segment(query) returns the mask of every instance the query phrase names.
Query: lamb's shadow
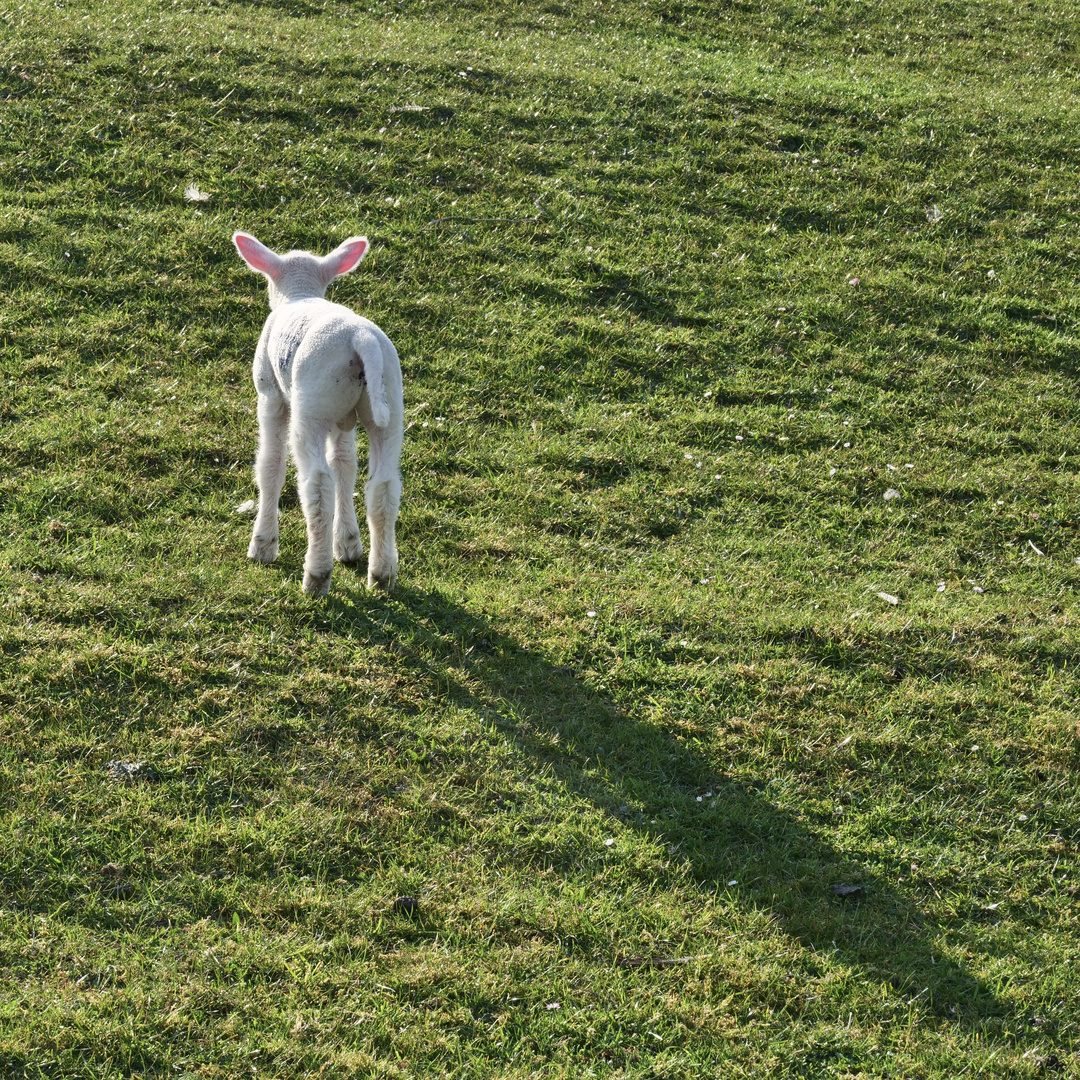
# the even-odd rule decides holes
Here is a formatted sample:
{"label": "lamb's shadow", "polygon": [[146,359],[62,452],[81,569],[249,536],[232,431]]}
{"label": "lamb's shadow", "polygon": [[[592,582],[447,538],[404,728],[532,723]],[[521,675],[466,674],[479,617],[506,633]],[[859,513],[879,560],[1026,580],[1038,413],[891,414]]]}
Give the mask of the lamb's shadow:
{"label": "lamb's shadow", "polygon": [[[500,727],[522,753],[535,758],[549,774],[625,824],[675,846],[701,888],[712,890],[738,878],[733,890],[749,906],[768,914],[787,934],[811,948],[835,954],[870,979],[886,983],[944,1019],[968,1026],[1006,1012],[990,988],[936,950],[934,930],[914,900],[769,800],[767,789],[725,776],[722,767],[660,725],[630,717],[589,686],[571,668],[554,665],[539,652],[522,647],[475,614],[436,593],[402,588],[387,606],[357,605],[344,593],[342,577],[330,602],[336,620],[356,636],[389,642],[418,679],[432,682],[443,696]],[[860,886],[857,899],[842,899],[831,887],[838,884]]]}

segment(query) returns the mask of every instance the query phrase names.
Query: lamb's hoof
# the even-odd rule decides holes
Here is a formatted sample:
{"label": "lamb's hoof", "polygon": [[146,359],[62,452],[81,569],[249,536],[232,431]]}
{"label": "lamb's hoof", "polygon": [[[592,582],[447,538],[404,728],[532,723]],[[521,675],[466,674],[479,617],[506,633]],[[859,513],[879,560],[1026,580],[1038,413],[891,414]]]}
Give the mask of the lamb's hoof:
{"label": "lamb's hoof", "polygon": [[358,533],[351,536],[339,538],[335,538],[333,552],[335,560],[344,563],[356,563],[362,559],[364,552],[363,545]]}
{"label": "lamb's hoof", "polygon": [[396,578],[396,572],[392,570],[381,573],[369,572],[368,581],[369,588],[377,591],[388,592],[392,591]]}
{"label": "lamb's hoof", "polygon": [[279,551],[279,542],[277,537],[267,538],[253,536],[248,551],[248,558],[263,563],[271,563],[277,559]]}
{"label": "lamb's hoof", "polygon": [[327,595],[329,591],[332,571],[327,571],[323,574],[314,574],[309,571],[305,570],[302,588],[305,593],[314,596],[323,596]]}

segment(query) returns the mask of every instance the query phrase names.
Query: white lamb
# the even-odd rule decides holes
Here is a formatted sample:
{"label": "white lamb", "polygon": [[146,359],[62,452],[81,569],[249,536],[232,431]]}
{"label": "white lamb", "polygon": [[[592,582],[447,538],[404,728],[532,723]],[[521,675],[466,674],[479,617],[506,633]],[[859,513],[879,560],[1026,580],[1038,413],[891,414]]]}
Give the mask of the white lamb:
{"label": "white lamb", "polygon": [[297,470],[299,494],[307,526],[308,545],[304,566],[303,591],[324,596],[329,590],[333,561],[356,562],[364,554],[353,499],[357,470],[355,427],[358,418],[369,434],[369,478],[365,491],[370,540],[368,585],[386,591],[394,585],[398,563],[395,530],[401,495],[399,466],[403,435],[403,388],[398,352],[388,338],[374,323],[323,297],[330,282],[357,267],[369,247],[366,237],[351,237],[324,258],[300,250],[278,255],[247,233],[237,232],[232,239],[247,266],[268,278],[270,309],[255,353],[253,376],[258,395],[259,445],[255,469],[260,500],[247,557],[263,562],[273,562],[279,551],[278,503],[285,476],[288,441]]}

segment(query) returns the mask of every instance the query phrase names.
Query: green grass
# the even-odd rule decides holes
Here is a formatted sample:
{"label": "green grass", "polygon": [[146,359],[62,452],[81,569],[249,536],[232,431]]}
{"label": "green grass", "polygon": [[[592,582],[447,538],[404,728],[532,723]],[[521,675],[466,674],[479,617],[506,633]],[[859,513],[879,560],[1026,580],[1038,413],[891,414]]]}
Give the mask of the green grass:
{"label": "green grass", "polygon": [[[0,8],[0,1068],[4,1078],[469,1077],[1056,1077],[1080,1070],[1078,487],[1080,8],[1065,3],[739,3],[258,0],[164,5],[20,2]],[[372,255],[331,294],[374,318],[396,342],[405,367],[407,416],[399,589],[389,598],[367,593],[363,569],[338,568],[328,600],[301,595],[304,528],[291,479],[285,491],[281,559],[269,568],[245,560],[256,431],[249,367],[267,299],[228,241],[240,227],[275,247],[327,251],[348,234],[369,235]],[[116,761],[147,763],[132,783],[109,774]]]}

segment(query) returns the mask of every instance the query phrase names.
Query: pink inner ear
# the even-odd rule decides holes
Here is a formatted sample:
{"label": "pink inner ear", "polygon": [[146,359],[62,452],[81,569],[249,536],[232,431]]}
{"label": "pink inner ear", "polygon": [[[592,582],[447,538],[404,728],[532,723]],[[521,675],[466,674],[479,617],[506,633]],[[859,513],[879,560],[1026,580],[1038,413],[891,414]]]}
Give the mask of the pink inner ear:
{"label": "pink inner ear", "polygon": [[368,242],[365,237],[345,242],[337,251],[326,257],[327,265],[332,277],[340,276],[354,269],[363,258],[368,248]]}
{"label": "pink inner ear", "polygon": [[254,238],[242,233],[237,233],[234,237],[234,242],[242,258],[252,269],[270,276],[276,272],[279,262],[278,256]]}

